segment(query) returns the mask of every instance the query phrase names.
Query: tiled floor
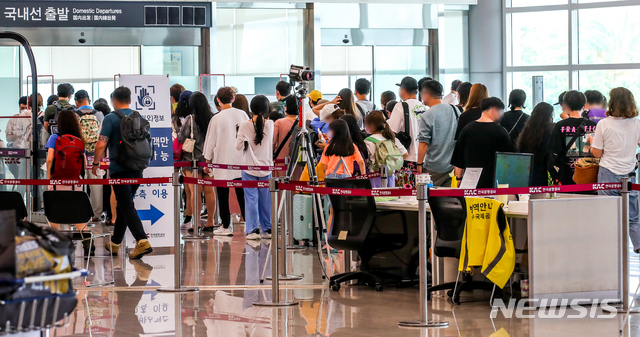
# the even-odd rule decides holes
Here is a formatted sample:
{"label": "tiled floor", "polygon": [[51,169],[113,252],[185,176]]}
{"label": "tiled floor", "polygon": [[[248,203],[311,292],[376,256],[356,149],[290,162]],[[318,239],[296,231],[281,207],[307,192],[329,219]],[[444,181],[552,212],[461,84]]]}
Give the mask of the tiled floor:
{"label": "tiled floor", "polygon": [[[247,243],[242,234],[229,238],[212,238],[206,241],[186,241],[182,269],[183,285],[200,287],[200,292],[179,294],[155,292],[156,287],[173,286],[174,273],[172,249],[161,249],[137,262],[122,258],[115,260],[115,285],[87,288],[80,279],[76,281],[79,303],[69,326],[52,331],[50,336],[319,336],[497,336],[618,336],[622,315],[607,319],[589,318],[579,319],[505,318],[501,313],[493,320],[488,302],[489,293],[481,292],[464,295],[462,305],[454,305],[442,295],[436,296],[429,304],[430,315],[435,319],[449,321],[449,327],[436,330],[418,330],[398,328],[398,321],[417,319],[419,311],[417,287],[403,288],[387,287],[382,293],[363,286],[343,286],[339,292],[330,291],[323,278],[319,260],[314,249],[289,252],[289,273],[303,275],[302,281],[282,283],[281,299],[296,300],[298,305],[277,309],[253,306],[253,302],[272,299],[269,281],[260,282],[261,273],[266,263],[269,276],[268,241]],[[90,264],[89,285],[111,280],[111,263],[109,258],[95,258]],[[636,315],[625,329],[623,336],[640,336],[640,315]],[[332,261],[337,272],[342,264],[341,257]],[[637,260],[633,268],[636,278],[638,269]],[[632,282],[633,291],[638,282]],[[76,259],[78,265],[85,261]],[[98,254],[102,252],[98,243]]]}

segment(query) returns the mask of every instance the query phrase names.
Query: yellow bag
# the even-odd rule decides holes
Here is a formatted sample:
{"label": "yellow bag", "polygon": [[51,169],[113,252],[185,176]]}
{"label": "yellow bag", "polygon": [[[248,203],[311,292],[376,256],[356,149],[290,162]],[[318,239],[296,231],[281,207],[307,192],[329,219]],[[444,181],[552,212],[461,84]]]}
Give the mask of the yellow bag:
{"label": "yellow bag", "polygon": [[[320,170],[318,169],[321,164],[319,162],[316,166],[316,173],[318,177],[318,181],[324,181],[325,179],[325,172],[324,170]],[[308,172],[308,168],[305,164],[305,166],[300,178],[300,181],[306,181],[306,182],[310,181],[309,175]]]}

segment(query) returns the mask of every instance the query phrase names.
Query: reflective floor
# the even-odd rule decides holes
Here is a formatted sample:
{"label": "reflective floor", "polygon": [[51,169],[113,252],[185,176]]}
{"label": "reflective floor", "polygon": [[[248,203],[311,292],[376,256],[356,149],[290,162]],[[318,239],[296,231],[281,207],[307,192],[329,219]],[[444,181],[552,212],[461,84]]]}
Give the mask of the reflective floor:
{"label": "reflective floor", "polygon": [[[182,268],[183,285],[199,287],[200,292],[176,294],[156,292],[157,287],[172,287],[174,283],[174,258],[172,249],[160,249],[138,261],[130,261],[122,256],[114,259],[114,279],[111,275],[111,259],[107,257],[94,257],[89,262],[90,276],[85,280],[76,280],[75,285],[78,292],[78,307],[72,315],[68,327],[51,330],[51,336],[331,336],[576,336],[618,336],[623,315],[611,318],[595,318],[604,312],[598,307],[588,309],[594,318],[570,319],[530,318],[507,318],[500,312],[493,319],[488,301],[490,293],[479,291],[463,294],[461,305],[454,305],[442,294],[437,294],[429,304],[429,313],[433,320],[445,320],[450,325],[444,329],[421,330],[398,328],[398,321],[419,319],[418,289],[414,287],[400,288],[388,287],[382,292],[363,286],[343,286],[339,293],[328,289],[315,248],[288,252],[288,273],[303,276],[302,280],[295,282],[281,282],[281,299],[299,302],[293,306],[276,309],[254,306],[255,302],[272,300],[271,283],[266,280],[261,284],[261,275],[266,265],[266,275],[270,275],[269,241],[246,242],[239,226],[234,237],[216,237],[203,241],[185,241]],[[623,336],[640,336],[640,315],[634,315],[625,328]],[[331,262],[333,272],[341,272],[342,258],[339,253]],[[633,268],[634,282],[638,275],[637,254]],[[86,267],[86,259],[78,258],[75,263],[79,267]],[[102,242],[98,240],[96,254],[103,255]],[[99,285],[113,280],[115,284]],[[637,281],[631,284],[634,291]]]}

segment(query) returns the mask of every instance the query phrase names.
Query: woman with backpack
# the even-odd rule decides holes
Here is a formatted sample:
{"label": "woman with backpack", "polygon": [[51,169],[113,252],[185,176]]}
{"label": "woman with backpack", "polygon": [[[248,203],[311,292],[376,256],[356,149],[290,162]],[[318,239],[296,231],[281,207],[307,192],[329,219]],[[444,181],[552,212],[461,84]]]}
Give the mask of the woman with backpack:
{"label": "woman with backpack", "polygon": [[[180,129],[177,135],[177,141],[183,145],[188,140],[193,143],[193,147],[191,151],[186,151],[183,147],[182,158],[183,161],[190,161],[206,162],[203,153],[204,144],[209,123],[213,115],[211,108],[205,95],[200,92],[195,92],[189,97],[187,106],[190,112],[184,120],[183,125]],[[200,212],[201,202],[194,206],[193,203],[193,185],[188,184],[184,184],[187,196],[186,198],[187,204],[184,222],[181,228],[192,230],[190,224],[192,216],[196,212]],[[216,206],[215,193],[212,186],[202,186],[201,188],[204,192],[207,209],[214,211]],[[213,221],[215,217],[207,217],[207,222],[204,231],[213,231],[214,225]],[[193,177],[193,171],[189,168],[184,168],[182,173],[186,177]],[[203,168],[198,168],[198,178],[204,178]]]}
{"label": "woman with backpack", "polygon": [[[365,129],[372,134],[364,140],[368,154],[368,162],[370,172],[378,172],[381,165],[388,165],[388,170],[387,187],[395,187],[395,179],[393,172],[401,168],[405,159],[409,156],[405,147],[395,137],[395,135],[387,123],[384,114],[380,111],[373,111],[365,118]],[[381,177],[371,178],[372,187],[377,188],[381,187]]]}
{"label": "woman with backpack", "polygon": [[[250,109],[253,114],[252,118],[241,123],[238,130],[236,140],[236,149],[242,152],[243,157],[242,164],[252,166],[273,166],[273,144],[274,124],[273,120],[266,120],[270,110],[270,103],[266,96],[258,95],[251,100]],[[246,240],[271,239],[271,199],[268,188],[244,188],[245,206],[245,218]],[[271,177],[271,171],[264,171],[242,170],[242,181],[268,181]]]}
{"label": "woman with backpack", "polygon": [[[72,109],[64,109],[60,111],[57,119],[58,133],[50,136],[45,146],[47,153],[46,163],[48,179],[65,179],[74,180],[81,179],[86,166],[85,149],[85,142],[77,115]],[[67,190],[82,191],[82,186],[78,185],[50,185],[48,190]],[[96,247],[89,247],[89,241],[83,241],[84,250],[86,255],[94,251]],[[76,224],[76,228],[81,232],[86,224]],[[59,229],[59,224],[49,223],[54,227]]]}
{"label": "woman with backpack", "polygon": [[347,122],[341,119],[333,121],[330,125],[328,137],[330,140],[323,153],[319,164],[318,165],[318,170],[325,173],[319,176],[325,175],[325,179],[342,179],[352,177],[354,170],[354,161],[358,164],[362,173],[364,173],[365,164],[362,156],[359,150],[352,140]]}

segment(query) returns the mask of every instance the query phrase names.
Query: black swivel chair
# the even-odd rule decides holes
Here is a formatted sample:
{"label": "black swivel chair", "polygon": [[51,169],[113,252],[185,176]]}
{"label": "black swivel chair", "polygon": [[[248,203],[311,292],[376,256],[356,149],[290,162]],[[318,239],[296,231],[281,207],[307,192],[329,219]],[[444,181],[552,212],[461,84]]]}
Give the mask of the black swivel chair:
{"label": "black swivel chair", "polygon": [[[384,268],[377,268],[369,263],[374,255],[399,249],[405,246],[408,240],[406,215],[400,211],[377,211],[374,197],[363,197],[343,195],[330,195],[331,204],[333,209],[333,223],[328,234],[327,241],[332,248],[343,250],[357,251],[361,262],[360,271],[351,272],[335,275],[330,278],[330,285],[332,290],[336,291],[340,289],[340,283],[355,280],[375,287],[377,291],[382,291],[387,279],[401,281],[402,277],[394,274]],[[334,188],[361,189],[372,189],[371,182],[367,180],[355,180],[326,179],[325,183],[327,187]],[[402,232],[385,233],[382,225],[378,229],[377,222],[393,220],[399,216],[402,222]]]}
{"label": "black swivel chair", "polygon": [[[436,233],[432,233],[435,237],[435,246],[433,247],[433,254],[442,258],[446,257],[459,259],[466,221],[467,215],[466,202],[464,197],[435,197],[429,196],[428,200],[435,225],[435,229]],[[446,294],[452,298],[453,303],[460,304],[460,293],[463,291],[472,291],[476,289],[481,289],[490,291],[494,290],[494,284],[487,282],[472,281],[470,277],[465,277],[462,283],[458,282],[461,272],[459,272],[455,282],[450,282],[432,286],[428,289],[429,297],[433,291],[449,290]]]}
{"label": "black swivel chair", "polygon": [[0,191],[0,211],[7,210],[14,210],[16,215],[16,220],[20,221],[28,217],[28,213],[22,196],[19,192],[13,191]]}

